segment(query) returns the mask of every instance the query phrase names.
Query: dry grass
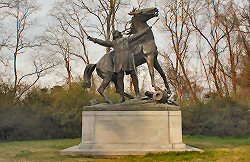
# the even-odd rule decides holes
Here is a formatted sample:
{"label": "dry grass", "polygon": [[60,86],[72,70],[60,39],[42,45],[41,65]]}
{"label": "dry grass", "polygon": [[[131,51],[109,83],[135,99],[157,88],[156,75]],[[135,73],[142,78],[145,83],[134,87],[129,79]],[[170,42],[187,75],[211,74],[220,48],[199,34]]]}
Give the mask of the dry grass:
{"label": "dry grass", "polygon": [[80,143],[80,139],[72,139],[54,140],[32,141],[20,141],[10,142],[0,141],[0,161],[32,161],[36,162],[41,161],[61,161],[65,162],[86,161],[137,161],[200,161],[238,161],[250,161],[250,138],[239,139],[235,138],[204,137],[184,136],[184,143],[203,149],[204,151],[203,153],[193,152],[172,152],[157,154],[150,154],[143,156],[118,156],[102,158],[81,156],[60,156],[59,154],[60,150]]}

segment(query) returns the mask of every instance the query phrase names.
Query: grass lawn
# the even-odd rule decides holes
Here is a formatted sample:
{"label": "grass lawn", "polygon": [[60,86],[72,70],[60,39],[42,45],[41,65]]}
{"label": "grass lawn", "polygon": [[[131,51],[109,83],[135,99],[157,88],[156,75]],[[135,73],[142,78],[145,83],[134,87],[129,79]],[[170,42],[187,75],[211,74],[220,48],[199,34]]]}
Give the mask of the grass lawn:
{"label": "grass lawn", "polygon": [[184,143],[204,150],[204,153],[190,152],[173,152],[157,154],[148,154],[144,156],[120,156],[105,158],[95,158],[80,156],[60,156],[59,151],[69,147],[80,143],[80,139],[69,139],[34,141],[16,141],[12,142],[0,141],[0,161],[5,161],[9,162],[16,161],[32,161],[36,162],[41,161],[125,161],[123,162],[132,161],[186,161],[231,161],[250,161],[250,138],[243,138],[239,139],[235,138],[222,138],[214,137],[192,136],[184,136],[183,139]]}

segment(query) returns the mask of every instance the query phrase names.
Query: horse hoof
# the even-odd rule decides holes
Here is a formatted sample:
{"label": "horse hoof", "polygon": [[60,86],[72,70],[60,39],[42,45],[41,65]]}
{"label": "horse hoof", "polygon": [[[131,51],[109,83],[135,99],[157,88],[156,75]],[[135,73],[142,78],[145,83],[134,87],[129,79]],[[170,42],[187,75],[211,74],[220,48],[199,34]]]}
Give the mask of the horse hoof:
{"label": "horse hoof", "polygon": [[111,105],[113,104],[113,102],[108,100],[105,102]]}
{"label": "horse hoof", "polygon": [[166,88],[165,90],[168,95],[171,95],[172,93],[170,89],[167,90]]}
{"label": "horse hoof", "polygon": [[141,98],[140,94],[137,94],[135,97],[135,99],[140,99]]}
{"label": "horse hoof", "polygon": [[119,100],[119,103],[121,103],[125,102],[125,98],[123,98]]}
{"label": "horse hoof", "polygon": [[91,86],[91,84],[89,83],[83,83],[82,86],[84,88],[90,88]]}

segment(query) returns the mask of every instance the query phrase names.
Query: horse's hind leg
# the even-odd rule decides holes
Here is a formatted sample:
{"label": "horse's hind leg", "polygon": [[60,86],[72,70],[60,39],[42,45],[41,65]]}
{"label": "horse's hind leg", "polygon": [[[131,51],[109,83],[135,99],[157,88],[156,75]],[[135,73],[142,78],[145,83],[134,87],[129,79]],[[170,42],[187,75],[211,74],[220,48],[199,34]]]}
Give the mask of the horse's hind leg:
{"label": "horse's hind leg", "polygon": [[160,76],[163,78],[164,82],[166,88],[168,93],[170,94],[171,92],[167,79],[165,74],[159,63],[157,59],[155,59],[154,65],[155,69],[159,72]]}
{"label": "horse's hind leg", "polygon": [[104,92],[106,88],[110,82],[112,77],[112,73],[104,77],[102,82],[100,86],[97,91],[101,94],[100,95],[104,97],[106,102],[110,104],[113,104],[111,100],[109,100],[109,99],[105,94]]}

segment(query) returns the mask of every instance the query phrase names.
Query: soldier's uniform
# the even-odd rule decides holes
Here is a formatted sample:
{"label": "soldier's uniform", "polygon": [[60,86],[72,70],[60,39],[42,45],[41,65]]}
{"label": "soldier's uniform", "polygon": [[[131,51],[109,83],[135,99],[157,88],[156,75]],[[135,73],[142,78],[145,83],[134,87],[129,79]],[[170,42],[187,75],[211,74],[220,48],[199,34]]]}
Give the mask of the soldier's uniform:
{"label": "soldier's uniform", "polygon": [[119,73],[121,71],[126,71],[124,72],[129,73],[134,70],[135,70],[135,66],[133,53],[130,52],[129,48],[129,44],[127,38],[121,38],[116,41],[118,45],[119,46],[115,48],[115,54],[113,58],[114,64],[114,71],[115,73]]}
{"label": "soldier's uniform", "polygon": [[120,37],[118,38],[116,38],[112,41],[105,41],[95,38],[88,38],[92,41],[106,47],[113,47],[115,54],[113,58],[114,66],[114,72],[117,73],[124,71],[126,72],[126,74],[134,73],[135,69],[134,57],[132,52],[130,51],[129,44],[130,43],[142,37],[146,32],[150,30],[150,28],[147,28],[140,32],[129,37],[125,38],[124,39],[119,31],[115,31],[113,35],[119,35],[120,33]]}

